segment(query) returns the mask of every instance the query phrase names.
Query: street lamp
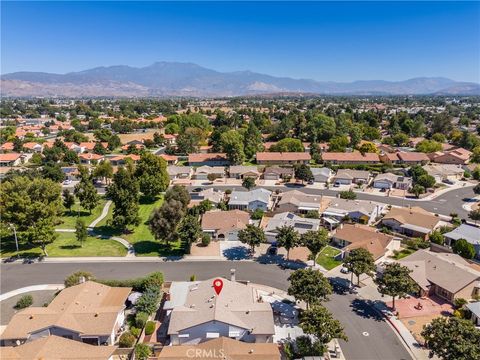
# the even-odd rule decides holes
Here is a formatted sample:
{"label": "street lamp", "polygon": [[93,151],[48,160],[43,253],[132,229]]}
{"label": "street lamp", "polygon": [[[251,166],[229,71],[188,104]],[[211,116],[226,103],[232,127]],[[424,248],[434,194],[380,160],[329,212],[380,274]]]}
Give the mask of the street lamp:
{"label": "street lamp", "polygon": [[19,252],[19,248],[17,236],[16,229],[14,225],[10,223],[9,226],[12,230],[13,229],[15,241],[16,246],[16,250],[17,254]]}

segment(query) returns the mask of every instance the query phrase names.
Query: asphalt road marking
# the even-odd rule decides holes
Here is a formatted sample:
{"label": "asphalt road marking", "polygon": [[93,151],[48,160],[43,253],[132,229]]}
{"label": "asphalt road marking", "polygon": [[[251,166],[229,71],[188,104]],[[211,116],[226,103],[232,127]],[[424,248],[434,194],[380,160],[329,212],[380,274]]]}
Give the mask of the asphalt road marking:
{"label": "asphalt road marking", "polygon": [[370,336],[369,335],[369,333],[367,332],[363,332],[362,335],[366,337]]}

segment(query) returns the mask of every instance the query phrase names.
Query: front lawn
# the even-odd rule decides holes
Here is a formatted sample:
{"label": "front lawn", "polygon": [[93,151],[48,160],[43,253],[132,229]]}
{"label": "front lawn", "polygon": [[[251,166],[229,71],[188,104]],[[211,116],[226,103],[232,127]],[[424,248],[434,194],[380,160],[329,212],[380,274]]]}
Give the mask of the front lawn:
{"label": "front lawn", "polygon": [[342,261],[340,261],[333,258],[338,255],[342,252],[334,247],[328,246],[321,251],[316,260],[317,264],[318,264],[327,270],[330,270],[336,267],[342,263]]}
{"label": "front lawn", "polygon": [[78,202],[72,207],[71,211],[66,210],[63,215],[60,219],[60,224],[55,227],[61,229],[74,229],[77,218],[79,218],[84,221],[85,225],[87,226],[94,220],[99,217],[105,205],[106,200],[102,198],[99,202],[98,206],[94,209],[93,209],[91,214],[87,211],[82,208]]}
{"label": "front lawn", "polygon": [[396,260],[399,260],[415,252],[415,250],[410,248],[405,248],[403,249],[398,251],[394,251],[394,255],[392,256],[391,257]]}

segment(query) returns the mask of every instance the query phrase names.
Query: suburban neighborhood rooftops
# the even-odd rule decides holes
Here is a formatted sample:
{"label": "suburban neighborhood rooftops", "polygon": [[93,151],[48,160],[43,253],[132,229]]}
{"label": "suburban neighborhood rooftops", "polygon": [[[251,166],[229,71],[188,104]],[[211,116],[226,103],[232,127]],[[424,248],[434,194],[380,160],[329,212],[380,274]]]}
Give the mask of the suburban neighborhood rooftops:
{"label": "suburban neighborhood rooftops", "polygon": [[188,154],[188,162],[191,163],[213,162],[218,161],[227,161],[227,158],[225,153],[196,153],[192,154]]}
{"label": "suburban neighborhood rooftops", "polygon": [[332,172],[332,170],[326,167],[322,167],[320,168],[316,167],[312,167],[310,170],[314,176],[317,175],[330,176]]}
{"label": "suburban neighborhood rooftops", "polygon": [[269,204],[270,199],[271,191],[262,188],[258,188],[250,191],[233,191],[230,196],[229,205],[247,205],[254,201],[258,201]]}
{"label": "suburban neighborhood rooftops", "polygon": [[208,211],[202,216],[202,220],[201,225],[203,230],[219,230],[226,231],[232,229],[237,229],[239,230],[245,228],[249,221],[250,217],[249,213],[240,210],[220,211],[212,210],[214,211]]}
{"label": "suburban neighborhood rooftops", "polygon": [[367,179],[371,176],[370,175],[369,171],[360,170],[348,169],[339,169],[334,177],[334,178],[351,179],[349,180],[358,179]]}
{"label": "suburban neighborhood rooftops", "polygon": [[30,307],[16,313],[0,337],[2,339],[15,339],[28,338],[30,333],[52,326],[56,326],[68,329],[87,335],[106,335],[111,333],[119,312],[123,309],[131,288],[111,287],[90,281],[64,289],[57,295],[47,307]]}
{"label": "suburban neighborhood rooftops", "polygon": [[311,158],[310,154],[305,152],[257,152],[256,157],[257,161],[309,161]]}
{"label": "suburban neighborhood rooftops", "polygon": [[265,232],[277,232],[277,228],[281,228],[283,226],[292,226],[295,230],[301,234],[306,232],[310,230],[317,230],[320,226],[320,220],[318,219],[305,218],[301,217],[289,212],[285,212],[273,216],[268,222],[265,226]]}
{"label": "suburban neighborhood rooftops", "polygon": [[338,198],[334,198],[330,203],[324,213],[329,213],[338,214],[338,213],[358,211],[364,214],[371,214],[379,204],[374,202],[363,200],[351,200]]}
{"label": "suburban neighborhood rooftops", "polygon": [[1,359],[10,360],[54,360],[58,359],[67,360],[109,360],[117,348],[113,346],[96,346],[58,336],[52,335],[39,338],[14,347],[0,347]]}
{"label": "suburban neighborhood rooftops", "polygon": [[419,152],[398,152],[397,154],[400,160],[406,162],[421,162],[425,161],[425,162],[429,161],[429,159],[427,155],[423,153]]}
{"label": "suburban neighborhood rooftops", "polygon": [[449,232],[444,234],[445,237],[455,240],[464,239],[470,243],[476,245],[480,245],[480,228],[475,227],[467,224],[461,224],[460,226]]}
{"label": "suburban neighborhood rooftops", "polygon": [[405,226],[412,225],[412,230],[427,230],[427,232],[431,231],[437,226],[440,221],[440,219],[434,215],[427,211],[419,207],[392,207],[390,211],[386,214],[383,220],[389,219],[393,219]]}
{"label": "suburban neighborhood rooftops", "polygon": [[285,204],[292,204],[296,206],[300,209],[309,210],[318,210],[321,206],[322,196],[316,195],[309,195],[304,193],[297,190],[294,190],[283,193],[279,202],[278,201],[278,206]]}
{"label": "suburban neighborhood rooftops", "polygon": [[413,272],[409,275],[425,290],[433,283],[454,294],[472,282],[480,279],[480,272],[474,270],[460,255],[449,253],[435,253],[428,250],[419,250],[399,261],[403,265],[408,267]]}
{"label": "suburban neighborhood rooftops", "polygon": [[378,154],[374,153],[366,153],[362,155],[360,152],[357,151],[353,152],[330,152],[322,153],[321,157],[323,161],[331,161],[352,162],[379,162],[379,158]]}
{"label": "suburban neighborhood rooftops", "polygon": [[[177,334],[185,329],[212,321],[217,321],[236,326],[243,329],[247,329],[253,334],[274,334],[273,312],[269,303],[265,302],[259,302],[259,296],[254,287],[222,278],[223,286],[221,293],[217,296],[213,288],[213,284],[214,278],[208,280],[192,284],[189,288],[184,304],[176,307],[172,310],[168,330],[168,334]],[[176,295],[171,293],[172,298]]]}

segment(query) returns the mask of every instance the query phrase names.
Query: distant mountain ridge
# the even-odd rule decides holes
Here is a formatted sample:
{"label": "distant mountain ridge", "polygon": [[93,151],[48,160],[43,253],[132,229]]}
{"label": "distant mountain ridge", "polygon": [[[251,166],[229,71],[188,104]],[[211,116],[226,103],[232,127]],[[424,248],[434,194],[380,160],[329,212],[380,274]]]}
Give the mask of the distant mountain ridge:
{"label": "distant mountain ridge", "polygon": [[1,75],[2,96],[64,96],[73,97],[96,96],[123,97],[169,96],[217,97],[278,93],[305,93],[335,95],[417,95],[430,94],[453,95],[480,95],[480,85],[472,82],[460,82],[440,77],[427,77],[415,78],[403,81],[365,80],[347,83],[278,77],[248,71],[220,72],[191,63],[165,62],[157,62],[149,66],[139,68],[123,65],[95,68],[82,71],[59,74],[39,72],[18,72]]}

